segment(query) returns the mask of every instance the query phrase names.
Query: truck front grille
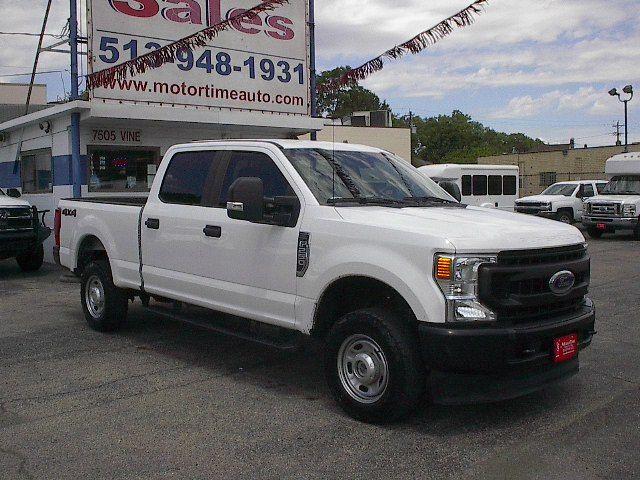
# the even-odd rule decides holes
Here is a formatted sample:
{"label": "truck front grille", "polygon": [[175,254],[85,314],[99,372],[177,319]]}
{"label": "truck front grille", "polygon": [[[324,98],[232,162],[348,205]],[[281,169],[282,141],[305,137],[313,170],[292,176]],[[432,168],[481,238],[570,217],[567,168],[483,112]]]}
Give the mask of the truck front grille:
{"label": "truck front grille", "polygon": [[[590,260],[583,244],[574,246],[548,249],[500,252],[497,263],[481,265],[479,272],[479,297],[481,302],[496,312],[499,323],[518,323],[539,320],[548,320],[577,311],[583,305],[590,281]],[[552,275],[565,270],[572,272],[575,277],[575,283],[569,291],[562,295],[557,295],[552,292],[549,283]]]}
{"label": "truck front grille", "polygon": [[620,203],[592,203],[588,211],[592,215],[615,216],[621,216],[622,207]]}
{"label": "truck front grille", "polygon": [[26,207],[20,208],[8,208],[0,208],[0,231],[15,231],[30,230],[34,228],[34,217],[31,208]]}

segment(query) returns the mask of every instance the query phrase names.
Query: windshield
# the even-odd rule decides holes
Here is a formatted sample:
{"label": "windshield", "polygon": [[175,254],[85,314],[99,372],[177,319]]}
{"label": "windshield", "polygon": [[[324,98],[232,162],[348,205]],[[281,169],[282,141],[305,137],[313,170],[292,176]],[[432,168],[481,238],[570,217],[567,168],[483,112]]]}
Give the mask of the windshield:
{"label": "windshield", "polygon": [[403,202],[421,199],[430,199],[434,201],[456,202],[434,182],[421,174],[413,167],[406,162],[390,154],[371,152],[316,149],[286,149],[285,154],[308,186],[320,204],[324,205],[333,204],[340,200],[375,199],[396,202]]}
{"label": "windshield", "polygon": [[608,184],[602,189],[602,194],[623,195],[627,194],[630,195],[640,195],[640,176],[626,175],[628,176],[614,176]]}
{"label": "windshield", "polygon": [[572,196],[578,185],[572,184],[554,184],[542,192],[543,195],[560,195],[569,197]]}

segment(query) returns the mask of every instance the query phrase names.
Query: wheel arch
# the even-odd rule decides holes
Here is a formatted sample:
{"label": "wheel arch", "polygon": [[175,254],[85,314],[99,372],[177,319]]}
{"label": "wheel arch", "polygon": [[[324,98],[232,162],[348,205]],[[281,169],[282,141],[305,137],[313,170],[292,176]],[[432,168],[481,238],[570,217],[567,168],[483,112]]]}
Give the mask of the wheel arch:
{"label": "wheel arch", "polygon": [[82,272],[90,262],[99,259],[103,259],[109,261],[107,250],[103,243],[96,235],[91,234],[87,234],[80,240],[77,252],[76,263],[76,268],[75,270],[77,274],[81,274]]}
{"label": "wheel arch", "polygon": [[354,274],[336,278],[325,287],[320,296],[314,312],[312,326],[310,333],[314,338],[324,338],[335,322],[345,314],[352,311],[375,306],[389,308],[411,323],[417,325],[417,317],[410,304],[399,291],[388,283],[372,276]]}

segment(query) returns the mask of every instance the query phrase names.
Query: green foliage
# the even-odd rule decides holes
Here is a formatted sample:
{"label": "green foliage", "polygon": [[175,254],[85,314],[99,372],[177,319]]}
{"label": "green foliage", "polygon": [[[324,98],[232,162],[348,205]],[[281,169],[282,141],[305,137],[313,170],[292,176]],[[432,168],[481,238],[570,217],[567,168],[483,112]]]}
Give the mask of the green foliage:
{"label": "green foliage", "polygon": [[[319,93],[317,98],[318,104],[318,113],[323,116],[327,116],[333,118],[338,118],[350,115],[356,111],[363,111],[384,110],[389,109],[388,104],[380,99],[375,93],[363,87],[356,85],[357,86],[343,87],[336,91]],[[348,66],[338,67],[332,70],[322,72],[317,78],[317,84],[319,86],[331,79],[337,78],[352,68]]]}
{"label": "green foliage", "polygon": [[[527,151],[535,146],[545,144],[540,140],[531,138],[521,133],[509,134],[498,132],[472,120],[470,116],[456,110],[450,115],[440,115],[436,117],[425,118],[413,116],[413,123],[416,127],[417,133],[413,135],[414,163],[421,163],[425,161],[436,163],[476,163],[478,157],[498,154]],[[409,126],[409,119],[405,116],[396,120],[397,126]]]}

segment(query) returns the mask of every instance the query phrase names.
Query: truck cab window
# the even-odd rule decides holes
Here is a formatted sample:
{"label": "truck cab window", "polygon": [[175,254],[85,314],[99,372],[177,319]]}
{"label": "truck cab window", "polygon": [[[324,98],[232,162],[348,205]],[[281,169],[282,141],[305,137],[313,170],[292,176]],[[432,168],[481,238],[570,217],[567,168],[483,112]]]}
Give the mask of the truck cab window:
{"label": "truck cab window", "polygon": [[291,196],[295,195],[294,191],[282,173],[270,157],[263,153],[251,151],[232,151],[225,176],[222,184],[218,206],[225,208],[228,200],[228,192],[230,187],[236,179],[243,177],[256,177],[261,179],[263,183],[264,193],[265,197]]}
{"label": "truck cab window", "polygon": [[582,198],[589,198],[595,196],[593,186],[589,184],[585,184],[584,186],[583,184]]}
{"label": "truck cab window", "polygon": [[488,184],[487,175],[473,175],[473,196],[482,196],[487,195],[488,187],[487,182]]}
{"label": "truck cab window", "polygon": [[215,181],[216,159],[217,153],[213,151],[190,151],[176,154],[172,157],[164,177],[159,194],[159,199],[165,203],[202,206],[213,189]]}
{"label": "truck cab window", "polygon": [[471,196],[472,194],[472,179],[470,175],[463,175],[462,178],[462,195],[465,196]]}

